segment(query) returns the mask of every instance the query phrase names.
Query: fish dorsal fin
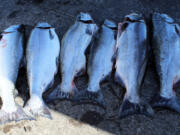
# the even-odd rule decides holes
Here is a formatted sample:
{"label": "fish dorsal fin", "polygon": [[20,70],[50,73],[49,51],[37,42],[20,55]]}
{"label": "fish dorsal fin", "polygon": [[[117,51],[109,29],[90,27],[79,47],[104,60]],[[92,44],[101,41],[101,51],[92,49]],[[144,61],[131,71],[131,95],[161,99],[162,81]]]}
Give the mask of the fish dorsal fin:
{"label": "fish dorsal fin", "polygon": [[110,20],[107,19],[105,20],[103,25],[113,30],[117,30],[117,26],[116,23]]}
{"label": "fish dorsal fin", "polygon": [[83,23],[90,24],[95,24],[94,21],[90,15],[91,14],[80,12],[77,16],[76,20]]}

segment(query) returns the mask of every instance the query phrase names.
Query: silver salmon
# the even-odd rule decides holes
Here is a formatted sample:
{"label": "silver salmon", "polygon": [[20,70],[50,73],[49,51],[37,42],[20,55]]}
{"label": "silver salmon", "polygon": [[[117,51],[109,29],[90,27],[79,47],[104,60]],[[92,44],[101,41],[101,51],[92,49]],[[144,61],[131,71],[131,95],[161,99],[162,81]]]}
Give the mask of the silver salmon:
{"label": "silver salmon", "polygon": [[45,104],[42,97],[43,92],[45,92],[53,83],[54,79],[54,75],[57,73],[58,69],[58,61],[60,50],[60,44],[59,39],[53,27],[47,23],[42,22],[44,23],[38,23],[32,31],[28,41],[26,52],[27,66],[27,70],[28,82],[30,90],[30,98],[26,105],[25,104],[25,109],[28,114],[32,116],[43,116],[51,119],[51,115],[48,108]]}
{"label": "silver salmon", "polygon": [[61,43],[60,64],[60,66],[62,78],[61,84],[55,89],[47,97],[47,102],[48,102],[55,99],[72,99],[74,94],[78,91],[74,83],[74,78],[80,75],[85,73],[86,69],[86,56],[85,54],[86,50],[90,44],[91,41],[98,28],[96,24],[94,22],[91,16],[87,13],[80,13],[77,17],[75,23],[68,30],[64,36]]}
{"label": "silver salmon", "polygon": [[153,115],[153,111],[150,105],[144,101],[141,100],[140,95],[139,96],[141,86],[147,63],[147,46],[148,48],[147,41],[147,29],[146,24],[141,14],[132,13],[132,14],[125,16],[125,19],[123,23],[119,23],[116,47],[117,48],[116,52],[115,77],[115,81],[126,88],[126,92],[122,103],[120,107],[119,116],[119,118],[122,118],[128,116],[126,115],[139,114],[144,114],[148,116],[152,116]]}
{"label": "silver salmon", "polygon": [[9,122],[12,121],[26,120],[31,119],[31,118],[27,116],[23,110],[19,105],[15,103],[13,94],[15,90],[15,84],[17,77],[20,63],[22,59],[23,55],[23,42],[24,38],[23,33],[24,29],[23,25],[13,25],[8,28],[1,33],[0,38],[0,97],[2,102],[2,106],[0,112],[0,124],[4,124]]}
{"label": "silver salmon", "polygon": [[163,107],[171,109],[176,111],[180,114],[180,102],[176,95],[175,91],[173,90],[173,86],[179,82],[180,78],[180,29],[179,25],[175,23],[173,19],[167,15],[166,14],[154,13],[152,17],[153,31],[153,41],[152,39],[153,51],[155,56],[155,60],[157,72],[160,80],[160,91],[152,100],[152,106],[155,107]]}
{"label": "silver salmon", "polygon": [[99,33],[97,35],[97,40],[96,38],[95,43],[92,44],[90,51],[90,55],[88,61],[88,71],[89,80],[87,90],[81,91],[76,97],[79,102],[91,102],[96,103],[102,106],[104,108],[106,103],[105,103],[103,95],[100,89],[101,89],[100,86],[101,82],[110,78],[111,76],[112,69],[113,65],[113,61],[112,59],[114,55],[115,51],[116,40],[117,26],[114,22],[109,20],[105,20],[104,23],[101,28]]}

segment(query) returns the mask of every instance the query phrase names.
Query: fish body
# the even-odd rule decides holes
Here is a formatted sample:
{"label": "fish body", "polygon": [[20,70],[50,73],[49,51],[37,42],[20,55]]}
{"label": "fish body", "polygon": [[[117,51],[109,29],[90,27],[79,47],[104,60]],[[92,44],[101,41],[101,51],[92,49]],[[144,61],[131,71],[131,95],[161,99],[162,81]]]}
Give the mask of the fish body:
{"label": "fish body", "polygon": [[13,25],[8,28],[1,34],[0,45],[0,93],[1,100],[2,102],[2,106],[0,110],[0,124],[3,124],[12,121],[17,121],[25,119],[30,119],[25,113],[21,107],[15,103],[13,94],[15,91],[15,85],[18,73],[20,63],[23,56],[23,30],[24,29],[22,25]]}
{"label": "fish body", "polygon": [[176,111],[180,114],[180,103],[176,96],[176,94],[174,90],[173,89],[173,85],[177,83],[180,79],[180,60],[179,62],[180,56],[180,28],[178,24],[174,23],[174,20],[166,14],[154,13],[152,17],[153,31],[153,38],[152,42],[153,48],[153,52],[155,56],[155,60],[157,72],[160,80],[160,91],[158,95],[157,93],[157,96],[153,98],[152,105],[155,107],[164,107],[169,108]]}
{"label": "fish body", "polygon": [[89,78],[87,90],[82,91],[78,96],[77,99],[81,101],[81,102],[86,101],[95,102],[101,105],[105,106],[105,104],[102,93],[100,90],[100,83],[110,76],[112,71],[113,64],[113,60],[112,59],[115,52],[116,36],[117,29],[117,25],[112,21],[108,20],[105,20],[104,23],[101,28],[97,38],[94,44],[92,44],[90,51],[90,55],[88,61],[88,74]]}
{"label": "fish body", "polygon": [[80,13],[77,17],[75,22],[68,30],[64,36],[61,42],[62,47],[61,45],[60,62],[60,66],[62,78],[61,84],[47,97],[47,100],[60,99],[72,99],[72,97],[77,90],[76,86],[74,84],[74,78],[84,73],[85,73],[86,67],[86,57],[85,53],[92,39],[98,28],[96,24],[94,22],[91,16],[87,13]]}
{"label": "fish body", "polygon": [[133,13],[125,17],[125,21],[123,23],[119,23],[118,29],[118,33],[116,47],[117,48],[116,53],[116,58],[115,69],[116,67],[115,75],[115,79],[120,85],[125,87],[126,91],[123,101],[120,108],[119,117],[122,118],[128,115],[135,114],[143,114],[152,115],[153,111],[149,105],[141,100],[139,95],[141,86],[147,63],[147,30],[145,22],[141,14],[137,14]]}
{"label": "fish body", "polygon": [[27,66],[27,73],[28,81],[30,92],[30,98],[26,105],[25,104],[25,109],[30,115],[37,116],[43,116],[48,118],[52,118],[51,117],[50,113],[42,98],[42,94],[46,91],[51,84],[53,84],[54,79],[54,75],[57,73],[58,69],[58,61],[60,50],[60,44],[59,39],[56,33],[54,28],[53,28],[47,23],[42,22],[44,23],[38,23],[32,31],[28,41],[26,52]]}

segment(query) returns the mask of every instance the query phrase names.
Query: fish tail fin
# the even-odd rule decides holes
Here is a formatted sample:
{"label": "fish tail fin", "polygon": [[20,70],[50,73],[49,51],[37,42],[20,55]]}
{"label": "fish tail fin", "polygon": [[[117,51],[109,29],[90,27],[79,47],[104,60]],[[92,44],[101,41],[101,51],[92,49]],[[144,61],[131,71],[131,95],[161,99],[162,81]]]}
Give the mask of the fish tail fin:
{"label": "fish tail fin", "polygon": [[42,100],[34,100],[32,97],[26,104],[24,108],[25,112],[29,115],[33,117],[37,117],[40,116],[45,117],[49,119],[53,119],[52,118],[51,114],[48,108]]}
{"label": "fish tail fin", "polygon": [[17,105],[16,106],[16,110],[11,112],[8,112],[2,109],[0,111],[0,125],[3,124],[10,123],[8,122],[14,121],[19,122],[17,121],[26,120],[35,120],[34,118],[27,115],[24,111],[21,106]]}
{"label": "fish tail fin", "polygon": [[149,117],[152,117],[154,113],[153,109],[151,107],[148,103],[141,101],[139,102],[141,103],[133,103],[128,100],[129,99],[124,99],[122,105],[121,103],[119,114],[119,118],[121,119],[127,116],[135,114],[141,114],[145,115]]}
{"label": "fish tail fin", "polygon": [[44,97],[46,103],[49,103],[53,101],[58,99],[57,95],[58,97],[58,93],[60,90],[60,86],[59,84],[56,88],[46,94]]}
{"label": "fish tail fin", "polygon": [[166,108],[173,110],[179,113],[180,113],[180,101],[179,100],[175,95],[171,98],[167,98],[163,97],[159,94],[156,94],[151,102],[152,107],[157,108],[157,107]]}
{"label": "fish tail fin", "polygon": [[96,92],[92,92],[87,90],[83,90],[79,92],[74,96],[74,99],[76,103],[76,104],[80,104],[87,103],[98,105],[105,109],[106,109],[106,103],[104,99],[104,97],[101,91],[100,90]]}
{"label": "fish tail fin", "polygon": [[76,94],[77,92],[76,88],[75,90],[74,88],[71,92],[67,92],[61,91],[60,85],[58,85],[54,90],[47,94],[46,94],[45,98],[45,102],[48,103],[53,102],[55,100],[68,100],[73,101],[74,99],[75,92]]}

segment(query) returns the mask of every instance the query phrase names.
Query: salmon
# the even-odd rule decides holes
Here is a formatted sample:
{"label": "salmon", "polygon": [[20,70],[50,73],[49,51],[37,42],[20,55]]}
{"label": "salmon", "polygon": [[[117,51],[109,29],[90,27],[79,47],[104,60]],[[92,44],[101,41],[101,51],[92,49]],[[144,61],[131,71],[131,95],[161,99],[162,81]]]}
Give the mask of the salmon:
{"label": "salmon", "polygon": [[31,116],[34,117],[41,116],[46,117],[51,119],[52,118],[50,112],[48,108],[44,102],[42,96],[45,91],[52,86],[54,81],[54,77],[58,70],[58,66],[59,64],[58,62],[60,50],[60,44],[59,39],[56,33],[54,28],[50,25],[48,23],[42,22],[43,23],[38,23],[32,31],[28,41],[26,52],[27,70],[28,83],[30,92],[30,98],[28,102],[26,104],[24,108],[26,112],[27,113]]}
{"label": "salmon", "polygon": [[80,103],[87,102],[91,103],[95,103],[105,108],[106,104],[100,86],[103,81],[106,80],[110,79],[113,65],[113,58],[115,51],[116,40],[117,26],[114,22],[106,19],[99,32],[96,37],[97,38],[93,44],[92,45],[90,51],[90,55],[88,61],[88,74],[89,78],[87,90],[84,90],[77,94],[77,97],[76,97],[79,102]]}
{"label": "salmon", "polygon": [[63,99],[72,100],[74,96],[78,91],[76,87],[74,82],[74,78],[79,76],[85,73],[86,71],[86,56],[85,54],[88,47],[89,47],[94,35],[96,32],[98,28],[91,16],[87,13],[83,13],[81,12],[76,18],[76,20],[74,24],[70,27],[64,36],[61,42],[60,63],[61,74],[62,80],[60,84],[46,97],[47,102],[49,102],[56,99]]}
{"label": "salmon", "polygon": [[1,108],[0,109],[0,124],[4,124],[13,121],[28,120],[32,120],[32,118],[27,115],[24,111],[22,107],[15,103],[15,95],[13,94],[16,90],[15,85],[17,78],[18,73],[20,64],[23,57],[23,50],[24,30],[24,26],[22,25],[13,25],[6,29],[1,33],[0,40],[0,89],[0,96],[2,104]]}
{"label": "salmon", "polygon": [[120,107],[119,114],[119,118],[123,118],[129,115],[136,114],[144,114],[148,116],[152,116],[153,115],[153,111],[151,107],[147,102],[142,100],[140,97],[140,91],[143,80],[143,79],[147,65],[148,56],[147,51],[148,46],[147,41],[147,27],[144,19],[142,15],[140,14],[132,13],[132,14],[125,16],[125,18],[124,22],[118,24],[118,30],[116,46],[117,51],[116,49],[115,77],[115,81],[126,89],[126,93],[125,93],[123,101]]}
{"label": "salmon", "polygon": [[153,107],[162,107],[171,109],[179,113],[180,113],[180,102],[176,95],[175,91],[173,90],[173,86],[179,82],[180,78],[180,60],[179,62],[180,56],[180,29],[179,25],[175,23],[173,19],[166,14],[154,13],[152,16],[153,32],[152,41],[153,53],[155,57],[156,69],[159,77],[160,83],[160,91],[153,98],[151,103]]}

